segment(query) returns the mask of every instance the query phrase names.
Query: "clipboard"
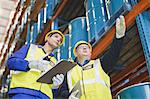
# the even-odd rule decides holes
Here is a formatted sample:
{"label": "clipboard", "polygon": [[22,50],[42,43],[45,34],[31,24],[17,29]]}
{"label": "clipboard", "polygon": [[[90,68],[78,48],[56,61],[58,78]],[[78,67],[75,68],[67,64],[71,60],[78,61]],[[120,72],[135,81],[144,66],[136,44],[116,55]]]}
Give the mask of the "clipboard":
{"label": "clipboard", "polygon": [[78,92],[75,97],[76,97],[80,99],[80,98],[82,94],[81,85],[80,81],[79,80],[74,87],[72,89],[70,93],[70,94],[78,90]]}
{"label": "clipboard", "polygon": [[45,83],[50,84],[54,83],[52,82],[52,78],[58,74],[62,74],[66,75],[67,72],[73,68],[76,64],[77,63],[65,60],[61,60],[61,61],[57,63],[54,67],[47,71],[42,74],[37,80],[37,82]]}

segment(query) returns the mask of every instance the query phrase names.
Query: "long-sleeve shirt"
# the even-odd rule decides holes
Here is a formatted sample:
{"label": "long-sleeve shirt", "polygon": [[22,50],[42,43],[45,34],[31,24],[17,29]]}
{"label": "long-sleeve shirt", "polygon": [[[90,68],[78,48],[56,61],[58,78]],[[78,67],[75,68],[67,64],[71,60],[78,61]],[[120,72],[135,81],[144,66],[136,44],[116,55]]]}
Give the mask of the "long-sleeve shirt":
{"label": "long-sleeve shirt", "polygon": [[[7,63],[8,67],[10,70],[25,71],[25,72],[29,70],[29,66],[28,68],[29,62],[26,60],[25,59],[27,54],[30,46],[30,44],[26,44],[28,45],[25,45],[13,54],[12,55],[8,60]],[[50,56],[54,56],[51,52],[49,55]],[[40,45],[37,46],[40,48],[42,48],[42,46]]]}
{"label": "long-sleeve shirt", "polygon": [[121,51],[123,43],[123,38],[119,39],[115,38],[114,39],[111,45],[109,51],[108,49],[108,53],[107,51],[103,56],[99,58],[101,63],[102,67],[107,74],[109,70],[113,69],[116,65],[117,62],[119,58],[119,55]]}
{"label": "long-sleeve shirt", "polygon": [[[25,61],[25,59],[27,55],[30,45],[31,44],[26,44],[28,45],[25,45],[13,54],[12,54],[11,58],[10,56],[7,62],[7,65],[10,70],[20,71],[27,72],[30,70],[29,65],[28,67],[29,63],[26,59]],[[36,93],[36,96],[43,97],[45,99],[49,98],[44,94],[39,91],[40,90],[35,90],[26,88],[22,88],[20,87],[18,88],[14,88],[10,89],[8,93],[11,95],[19,93],[35,95]],[[40,47],[43,51],[45,53],[43,49],[42,48],[42,46],[38,45],[39,49]],[[49,61],[47,57],[46,57],[43,59]],[[52,53],[48,55],[50,56],[55,56],[52,54]]]}
{"label": "long-sleeve shirt", "polygon": [[7,61],[8,68],[11,70],[24,71],[25,71],[25,72],[29,70],[28,64],[30,63],[26,60],[24,60],[28,52],[28,50],[30,46],[30,44],[26,44],[28,45],[25,45],[13,54],[12,55]]}

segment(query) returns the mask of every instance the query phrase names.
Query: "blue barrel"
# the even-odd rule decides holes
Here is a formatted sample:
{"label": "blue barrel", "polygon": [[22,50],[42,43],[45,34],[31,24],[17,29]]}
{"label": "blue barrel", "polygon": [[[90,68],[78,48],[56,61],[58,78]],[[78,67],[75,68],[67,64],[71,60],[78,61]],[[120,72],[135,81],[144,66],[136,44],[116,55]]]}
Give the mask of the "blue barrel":
{"label": "blue barrel", "polygon": [[116,13],[121,7],[121,5],[122,7],[125,2],[125,0],[111,0],[109,4],[109,10],[110,16],[114,15],[114,13]]}
{"label": "blue barrel", "polygon": [[38,25],[39,24],[35,23],[33,25],[33,32],[32,39],[32,43],[35,43],[36,41],[36,39],[38,35]]}
{"label": "blue barrel", "polygon": [[142,83],[130,86],[118,92],[117,96],[116,94],[116,99],[150,99],[150,82],[145,82],[147,83]]}
{"label": "blue barrel", "polygon": [[60,59],[68,59],[69,57],[69,35],[65,35],[65,41],[61,47],[60,48]]}
{"label": "blue barrel", "polygon": [[73,20],[69,23],[69,32],[71,35],[71,46],[72,46],[71,50],[71,54],[72,58],[74,58],[73,51],[74,46],[77,42],[81,40],[88,41],[88,36],[87,25],[86,18],[84,17],[79,17]]}
{"label": "blue barrel", "polygon": [[51,29],[52,30],[58,30],[58,20],[56,19],[52,22]]}
{"label": "blue barrel", "polygon": [[61,58],[58,58],[58,52],[59,48],[55,49],[53,52],[54,56],[57,60]]}
{"label": "blue barrel", "polygon": [[97,34],[101,29],[105,22],[107,18],[108,17],[104,14],[107,14],[104,12],[106,12],[104,8],[104,5],[103,0],[86,0],[85,2],[86,14],[87,18],[87,22],[88,26],[87,24],[89,35],[90,33],[90,39],[95,38],[93,37],[97,37]]}
{"label": "blue barrel", "polygon": [[46,8],[46,19],[51,19],[51,18],[53,14],[54,4],[55,0],[46,0],[47,7]]}
{"label": "blue barrel", "polygon": [[29,22],[27,30],[26,42],[29,43],[30,43],[31,37],[30,24]]}
{"label": "blue barrel", "polygon": [[44,28],[44,11],[43,7],[40,11],[40,30],[41,32]]}

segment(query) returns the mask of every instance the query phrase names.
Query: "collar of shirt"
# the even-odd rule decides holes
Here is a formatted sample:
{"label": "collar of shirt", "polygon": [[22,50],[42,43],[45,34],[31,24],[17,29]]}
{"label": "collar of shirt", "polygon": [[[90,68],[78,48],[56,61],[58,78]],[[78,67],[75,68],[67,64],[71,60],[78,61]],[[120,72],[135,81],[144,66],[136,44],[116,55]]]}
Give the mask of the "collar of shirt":
{"label": "collar of shirt", "polygon": [[[46,54],[46,53],[43,48],[43,46],[39,45],[38,44],[38,48],[41,48],[45,54]],[[55,55],[52,53],[50,53],[49,56],[53,57]]]}
{"label": "collar of shirt", "polygon": [[86,60],[85,59],[84,64],[80,64],[77,58],[77,56],[74,60],[74,62],[75,62],[80,66],[82,67],[83,66],[87,64],[88,62],[89,64],[89,60]]}

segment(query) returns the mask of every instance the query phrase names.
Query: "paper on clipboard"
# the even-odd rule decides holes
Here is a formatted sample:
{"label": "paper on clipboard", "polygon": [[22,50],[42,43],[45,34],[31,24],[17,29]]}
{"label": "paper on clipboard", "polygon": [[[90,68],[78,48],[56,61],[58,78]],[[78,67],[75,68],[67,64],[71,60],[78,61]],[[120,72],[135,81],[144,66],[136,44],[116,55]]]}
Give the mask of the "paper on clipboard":
{"label": "paper on clipboard", "polygon": [[81,94],[82,96],[81,84],[79,80],[77,83],[72,89],[70,93],[70,94],[76,92],[78,89],[78,92],[75,97],[76,97],[80,99]]}
{"label": "paper on clipboard", "polygon": [[69,61],[65,60],[61,60],[61,61],[57,63],[54,67],[49,70],[41,75],[38,79],[37,82],[45,83],[50,84],[52,84],[52,79],[55,75],[60,74],[64,74],[64,75],[76,65],[76,63],[74,62]]}

